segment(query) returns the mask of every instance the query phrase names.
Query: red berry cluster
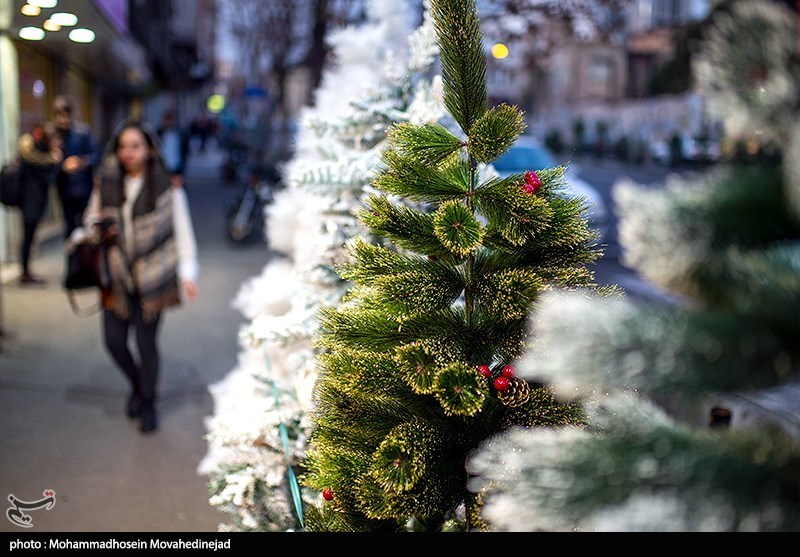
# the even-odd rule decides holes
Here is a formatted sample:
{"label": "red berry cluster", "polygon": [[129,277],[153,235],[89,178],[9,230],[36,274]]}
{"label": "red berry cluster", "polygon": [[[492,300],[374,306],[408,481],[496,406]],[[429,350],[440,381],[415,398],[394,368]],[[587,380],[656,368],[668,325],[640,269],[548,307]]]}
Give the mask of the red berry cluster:
{"label": "red berry cluster", "polygon": [[[509,379],[515,376],[515,370],[513,366],[508,365],[503,367],[499,376],[495,378],[492,384],[497,391],[505,391],[509,386]],[[477,366],[477,371],[486,378],[492,378],[492,372],[488,365]]]}
{"label": "red berry cluster", "polygon": [[541,181],[536,172],[532,171],[527,171],[525,174],[525,183],[523,187],[524,191],[529,194],[533,194],[537,193],[542,186]]}

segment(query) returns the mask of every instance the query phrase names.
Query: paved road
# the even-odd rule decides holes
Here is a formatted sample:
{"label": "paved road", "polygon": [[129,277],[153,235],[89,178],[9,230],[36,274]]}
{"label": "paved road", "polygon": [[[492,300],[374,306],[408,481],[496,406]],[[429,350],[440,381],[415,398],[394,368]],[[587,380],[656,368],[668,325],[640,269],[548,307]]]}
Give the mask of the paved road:
{"label": "paved road", "polygon": [[610,158],[598,159],[592,156],[566,157],[562,162],[572,166],[583,179],[595,187],[606,203],[611,216],[611,225],[606,237],[603,256],[594,266],[596,281],[602,284],[615,284],[621,287],[631,296],[656,301],[670,302],[677,300],[673,295],[660,289],[640,278],[634,270],[625,266],[622,247],[618,244],[617,229],[617,216],[612,194],[614,185],[622,178],[629,178],[635,182],[650,187],[662,187],[670,174],[688,175],[689,169],[676,170],[654,163],[641,165],[624,163]]}
{"label": "paved road", "polygon": [[214,532],[225,517],[209,504],[205,478],[195,472],[206,450],[204,418],[214,412],[207,386],[222,379],[235,366],[239,350],[237,334],[245,319],[230,304],[244,281],[261,273],[269,255],[264,245],[230,246],[224,234],[223,202],[228,191],[217,179],[218,153],[190,159],[188,191],[198,241],[201,272],[199,300],[164,316],[162,334],[161,429],[153,435],[144,437],[122,411],[127,388],[120,372],[112,366],[100,340],[100,316],[75,317],[58,282],[63,266],[61,240],[45,242],[36,256],[36,270],[51,280],[45,289],[22,288],[14,281],[3,285],[4,333],[0,353],[0,497],[4,503],[10,494],[23,501],[41,500],[44,489],[55,490],[56,506],[29,512],[34,528],[23,529],[0,517],[0,531],[35,532]]}
{"label": "paved road", "polygon": [[[796,381],[789,384],[760,390],[731,393],[715,393],[706,404],[707,409],[717,404],[729,409],[733,414],[732,427],[763,427],[767,423],[777,425],[795,438],[800,439],[800,384]],[[592,157],[575,158],[582,177],[597,188],[608,204],[609,208],[614,211],[611,193],[614,185],[622,176],[626,176],[643,185],[661,188],[670,173],[676,173],[688,178],[695,170],[688,168],[674,170],[655,164],[642,166],[625,164],[609,159],[597,160]],[[606,284],[616,284],[625,289],[629,296],[656,301],[672,302],[680,300],[674,296],[657,288],[638,277],[634,271],[624,266],[622,262],[622,252],[616,238],[616,229],[612,227],[605,256],[596,263],[596,277],[598,282]]]}

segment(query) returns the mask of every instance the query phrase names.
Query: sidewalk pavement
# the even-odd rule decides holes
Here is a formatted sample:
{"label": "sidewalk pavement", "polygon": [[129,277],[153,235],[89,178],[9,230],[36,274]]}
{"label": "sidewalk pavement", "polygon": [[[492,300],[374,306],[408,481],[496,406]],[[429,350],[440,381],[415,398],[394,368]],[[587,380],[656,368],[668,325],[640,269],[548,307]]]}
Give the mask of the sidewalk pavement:
{"label": "sidewalk pavement", "polygon": [[[236,366],[239,349],[238,332],[246,321],[231,304],[244,280],[259,275],[269,257],[265,245],[230,246],[225,235],[224,200],[228,190],[218,177],[222,154],[215,150],[190,158],[187,174],[187,189],[198,245],[201,271],[198,300],[165,314],[161,324],[160,429],[144,436],[123,411],[128,386],[102,345],[100,313],[85,318],[74,315],[60,283],[64,261],[62,240],[56,238],[42,243],[36,254],[36,270],[50,281],[44,288],[21,287],[15,277],[3,285],[4,334],[0,339],[0,405],[3,409],[0,433],[0,497],[32,502],[40,500],[45,489],[55,491],[56,506],[29,512],[33,528],[21,528],[6,518],[0,518],[0,532],[214,532],[227,517],[208,504],[207,478],[197,475],[196,467],[207,451],[204,419],[214,413],[207,386],[220,380]],[[91,305],[95,299],[81,295],[80,304]]]}

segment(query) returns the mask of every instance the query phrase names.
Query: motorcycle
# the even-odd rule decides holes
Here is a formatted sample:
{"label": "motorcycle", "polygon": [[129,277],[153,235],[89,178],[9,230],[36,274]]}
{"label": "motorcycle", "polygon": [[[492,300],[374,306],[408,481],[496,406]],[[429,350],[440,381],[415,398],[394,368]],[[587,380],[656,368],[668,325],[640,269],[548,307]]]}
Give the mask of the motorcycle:
{"label": "motorcycle", "polygon": [[236,244],[245,244],[258,238],[266,243],[265,217],[264,212],[266,206],[273,201],[274,191],[279,185],[280,177],[275,169],[266,169],[254,168],[250,172],[244,184],[235,194],[228,206],[227,230],[229,240]]}

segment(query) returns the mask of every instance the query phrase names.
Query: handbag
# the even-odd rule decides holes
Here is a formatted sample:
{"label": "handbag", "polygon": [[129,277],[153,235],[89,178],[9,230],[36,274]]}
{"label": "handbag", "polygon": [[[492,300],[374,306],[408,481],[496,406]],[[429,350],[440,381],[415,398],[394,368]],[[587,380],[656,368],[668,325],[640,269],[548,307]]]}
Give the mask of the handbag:
{"label": "handbag", "polygon": [[94,289],[103,290],[109,286],[107,267],[106,250],[102,243],[96,243],[85,241],[74,245],[67,255],[66,269],[63,286],[67,291],[69,302],[75,314],[81,316],[88,316],[100,310],[100,302],[96,307],[82,308],[77,304],[76,293],[80,291]]}
{"label": "handbag", "polygon": [[0,174],[0,203],[9,207],[18,207],[22,205],[23,185],[23,168],[19,158],[17,158],[7,163],[3,164]]}

